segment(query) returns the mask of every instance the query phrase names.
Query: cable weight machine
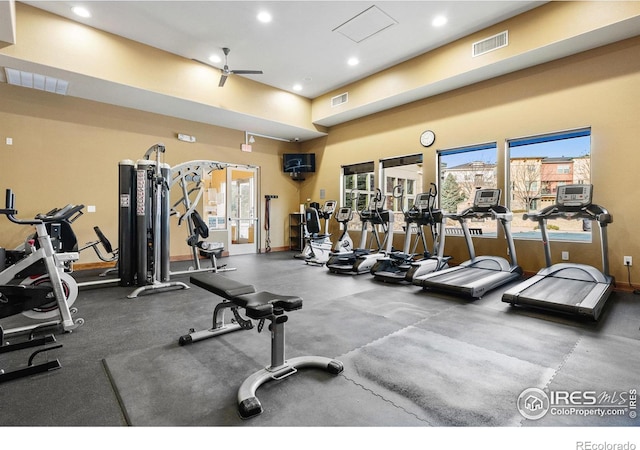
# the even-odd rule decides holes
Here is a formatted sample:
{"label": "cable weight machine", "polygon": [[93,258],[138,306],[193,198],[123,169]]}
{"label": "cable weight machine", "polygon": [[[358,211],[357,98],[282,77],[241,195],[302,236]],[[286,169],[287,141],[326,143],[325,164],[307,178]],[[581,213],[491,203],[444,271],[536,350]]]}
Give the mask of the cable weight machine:
{"label": "cable weight machine", "polygon": [[[119,218],[119,242],[120,262],[118,269],[121,286],[138,285],[138,288],[126,297],[135,299],[141,292],[163,290],[174,288],[189,289],[185,283],[170,280],[170,228],[169,219],[170,211],[169,188],[168,180],[170,172],[169,165],[160,162],[160,155],[165,152],[165,145],[157,144],[148,149],[143,158],[135,164],[130,159],[119,162],[119,193],[120,197]],[[155,153],[155,161],[149,158]]]}

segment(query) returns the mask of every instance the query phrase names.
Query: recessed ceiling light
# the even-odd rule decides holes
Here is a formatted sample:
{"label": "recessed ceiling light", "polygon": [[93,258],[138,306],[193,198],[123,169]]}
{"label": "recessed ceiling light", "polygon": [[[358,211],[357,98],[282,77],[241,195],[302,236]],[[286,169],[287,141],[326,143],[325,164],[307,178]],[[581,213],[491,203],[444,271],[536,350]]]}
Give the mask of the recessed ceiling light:
{"label": "recessed ceiling light", "polygon": [[293,90],[296,91],[301,91],[302,89],[302,85],[298,84],[296,84],[293,86]]}
{"label": "recessed ceiling light", "polygon": [[440,27],[445,25],[448,21],[448,19],[444,16],[436,16],[432,21],[432,26],[436,27]]}
{"label": "recessed ceiling light", "polygon": [[351,66],[355,66],[359,64],[359,62],[358,58],[354,57],[352,57],[348,59],[347,64]]}
{"label": "recessed ceiling light", "polygon": [[271,22],[272,18],[271,14],[265,11],[261,11],[257,16],[257,18],[260,22],[264,23],[268,23]]}
{"label": "recessed ceiling light", "polygon": [[222,60],[220,56],[215,54],[213,54],[208,58],[210,62],[215,63],[220,63]]}
{"label": "recessed ceiling light", "polygon": [[83,18],[87,18],[91,17],[91,12],[90,14],[89,10],[84,7],[80,6],[75,6],[71,8],[72,12],[78,16]]}

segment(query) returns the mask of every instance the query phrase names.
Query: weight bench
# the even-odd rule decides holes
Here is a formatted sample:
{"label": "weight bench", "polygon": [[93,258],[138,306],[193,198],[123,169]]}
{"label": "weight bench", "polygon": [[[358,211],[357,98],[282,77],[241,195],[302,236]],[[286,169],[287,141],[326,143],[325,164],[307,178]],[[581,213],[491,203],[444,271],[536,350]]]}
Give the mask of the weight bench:
{"label": "weight bench", "polygon": [[[263,412],[261,404],[255,395],[256,390],[263,384],[272,380],[280,380],[296,373],[298,368],[318,368],[338,375],[343,369],[343,365],[340,361],[325,357],[315,356],[297,357],[289,360],[285,360],[285,324],[289,318],[283,313],[302,309],[302,301],[300,297],[275,294],[268,292],[256,292],[253,286],[236,281],[219,274],[209,273],[190,276],[191,283],[225,299],[215,307],[213,315],[213,326],[210,330],[196,331],[192,329],[190,333],[179,338],[179,344],[184,345],[242,329],[253,329],[253,324],[250,319],[259,320],[258,333],[262,330],[266,320],[270,321],[269,329],[271,333],[271,365],[252,374],[243,382],[238,391],[238,408],[240,416],[245,420]],[[225,309],[231,309],[234,316],[230,323],[225,323],[224,316]],[[237,310],[242,307],[248,319],[243,318]]]}

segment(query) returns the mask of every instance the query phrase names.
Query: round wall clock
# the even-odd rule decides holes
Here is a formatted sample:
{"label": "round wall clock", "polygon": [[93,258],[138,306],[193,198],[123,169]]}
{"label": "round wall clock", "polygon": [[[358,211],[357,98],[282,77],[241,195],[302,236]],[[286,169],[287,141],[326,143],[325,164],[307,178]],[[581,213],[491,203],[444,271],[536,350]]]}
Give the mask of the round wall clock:
{"label": "round wall clock", "polygon": [[435,141],[435,134],[434,132],[430,130],[426,130],[421,134],[420,138],[420,142],[422,146],[427,147],[431,146]]}

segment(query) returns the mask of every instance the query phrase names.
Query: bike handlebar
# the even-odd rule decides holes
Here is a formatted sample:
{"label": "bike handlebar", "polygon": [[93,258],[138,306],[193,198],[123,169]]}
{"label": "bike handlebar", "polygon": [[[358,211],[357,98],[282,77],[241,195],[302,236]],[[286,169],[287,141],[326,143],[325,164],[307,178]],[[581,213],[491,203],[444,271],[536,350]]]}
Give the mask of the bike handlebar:
{"label": "bike handlebar", "polygon": [[15,197],[11,189],[6,189],[6,199],[5,203],[7,208],[0,209],[0,214],[6,215],[9,220],[14,223],[22,225],[36,225],[44,223],[40,220],[24,220],[18,219],[14,216],[19,212],[14,208]]}

